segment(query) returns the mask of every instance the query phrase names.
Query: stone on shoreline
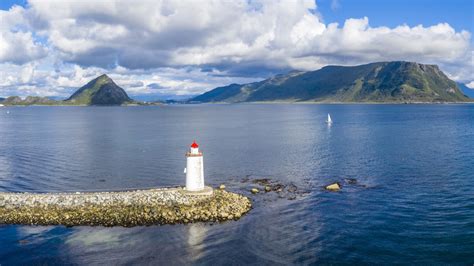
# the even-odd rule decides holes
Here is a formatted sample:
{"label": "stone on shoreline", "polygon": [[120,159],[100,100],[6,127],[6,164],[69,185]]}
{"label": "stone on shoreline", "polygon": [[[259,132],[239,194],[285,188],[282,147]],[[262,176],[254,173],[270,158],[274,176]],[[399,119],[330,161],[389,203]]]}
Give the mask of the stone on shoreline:
{"label": "stone on shoreline", "polygon": [[222,190],[214,190],[212,194],[189,194],[181,188],[172,188],[168,189],[157,189],[121,192],[73,193],[0,193],[0,224],[56,225],[76,226],[74,225],[131,226],[161,224],[169,224],[199,222],[213,222],[237,219],[246,213],[251,209],[251,203],[248,197]]}
{"label": "stone on shoreline", "polygon": [[259,193],[259,189],[255,188],[252,188],[251,191],[251,193],[255,194]]}
{"label": "stone on shoreline", "polygon": [[219,189],[223,190],[227,187],[223,184],[221,184],[219,187]]}

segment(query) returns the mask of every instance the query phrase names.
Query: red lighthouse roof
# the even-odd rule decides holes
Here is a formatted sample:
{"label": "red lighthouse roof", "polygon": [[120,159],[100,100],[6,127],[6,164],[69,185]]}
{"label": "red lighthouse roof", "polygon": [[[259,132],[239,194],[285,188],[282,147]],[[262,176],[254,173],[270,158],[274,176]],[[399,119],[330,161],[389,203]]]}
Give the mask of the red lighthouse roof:
{"label": "red lighthouse roof", "polygon": [[191,148],[197,148],[200,146],[196,143],[195,139],[191,145]]}

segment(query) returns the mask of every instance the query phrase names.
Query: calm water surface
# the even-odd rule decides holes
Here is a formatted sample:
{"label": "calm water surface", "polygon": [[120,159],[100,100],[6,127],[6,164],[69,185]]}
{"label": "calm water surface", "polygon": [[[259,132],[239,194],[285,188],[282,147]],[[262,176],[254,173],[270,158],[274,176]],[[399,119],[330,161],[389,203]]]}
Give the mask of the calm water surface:
{"label": "calm water surface", "polygon": [[[216,224],[173,225],[126,228],[39,226],[0,226],[0,264],[129,264],[261,264],[443,263],[468,265],[474,263],[474,105],[199,105],[147,107],[21,107],[0,109],[0,190],[33,192],[115,190],[184,184],[185,151],[194,138],[198,141],[204,153],[206,182],[211,185],[226,184],[229,190],[247,194],[250,185],[239,181],[248,176],[252,178],[268,177],[284,183],[293,183],[309,193],[299,195],[295,200],[282,199],[273,193],[252,196],[255,208],[239,221]],[[345,184],[341,193],[328,193],[321,188],[324,184],[356,177],[358,185]],[[329,112],[335,122],[330,128],[323,122]]]}

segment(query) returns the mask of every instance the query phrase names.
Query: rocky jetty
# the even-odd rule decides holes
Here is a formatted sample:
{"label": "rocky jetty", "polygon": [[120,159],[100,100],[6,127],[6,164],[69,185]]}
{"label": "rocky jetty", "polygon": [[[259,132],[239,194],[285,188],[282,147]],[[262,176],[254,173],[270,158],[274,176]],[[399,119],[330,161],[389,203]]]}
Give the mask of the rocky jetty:
{"label": "rocky jetty", "polygon": [[121,192],[67,193],[0,193],[0,224],[56,225],[76,226],[74,225],[131,226],[161,224],[170,224],[200,222],[213,222],[239,219],[243,215],[251,209],[251,201],[247,197],[220,189],[212,191],[212,194],[187,193],[183,188],[167,188]]}

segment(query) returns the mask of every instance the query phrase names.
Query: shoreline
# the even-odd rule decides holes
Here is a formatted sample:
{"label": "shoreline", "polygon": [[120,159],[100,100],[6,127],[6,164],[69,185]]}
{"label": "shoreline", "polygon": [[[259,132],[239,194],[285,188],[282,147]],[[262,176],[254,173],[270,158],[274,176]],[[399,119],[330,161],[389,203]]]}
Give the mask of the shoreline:
{"label": "shoreline", "polygon": [[270,101],[248,102],[234,102],[236,103],[228,102],[217,102],[195,103],[189,103],[189,105],[210,105],[215,104],[219,105],[236,104],[314,104],[319,105],[317,104],[325,105],[323,104],[330,105],[442,105],[465,104],[474,104],[474,99],[472,101],[456,102],[344,102],[330,101],[326,102],[322,101],[302,101],[298,102],[294,101]]}
{"label": "shoreline", "polygon": [[200,222],[219,222],[231,220],[237,220],[251,209],[251,202],[249,198],[241,195],[223,190],[208,188],[202,192],[188,192],[179,186],[175,188],[163,188],[129,191],[107,192],[43,193],[18,193],[0,192],[0,224],[45,225],[55,225],[76,226],[80,225],[99,226],[122,226],[127,227],[145,225],[157,225]]}
{"label": "shoreline", "polygon": [[295,102],[288,101],[288,102],[283,101],[253,102],[238,102],[234,103],[230,102],[216,102],[194,103],[184,103],[176,104],[178,103],[168,104],[164,103],[154,104],[138,104],[116,105],[43,105],[39,104],[25,105],[4,105],[0,107],[69,107],[154,107],[159,106],[194,105],[232,105],[239,104],[246,105],[246,104],[250,105],[259,104],[264,105],[281,104],[300,105],[304,104],[325,105],[469,105],[474,104],[474,98],[473,101],[459,102],[313,102],[309,101]]}

